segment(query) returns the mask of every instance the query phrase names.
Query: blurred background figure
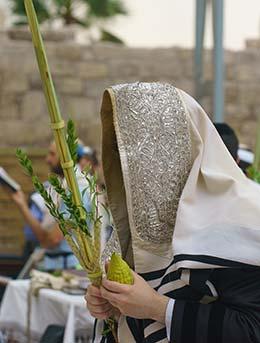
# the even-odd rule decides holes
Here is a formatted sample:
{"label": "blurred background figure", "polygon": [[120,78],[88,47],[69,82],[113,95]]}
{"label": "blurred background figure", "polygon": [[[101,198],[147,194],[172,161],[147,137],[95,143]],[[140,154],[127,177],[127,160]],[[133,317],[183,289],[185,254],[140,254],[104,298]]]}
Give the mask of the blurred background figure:
{"label": "blurred background figure", "polygon": [[238,138],[235,132],[232,128],[232,127],[225,123],[215,123],[214,125],[216,128],[225,145],[229,151],[231,155],[238,164],[245,174],[247,174],[247,170],[253,163],[254,159],[254,155],[252,151],[247,147],[241,144],[240,146]]}
{"label": "blurred background figure", "polygon": [[84,146],[83,142],[79,140],[78,151],[78,166],[81,171],[87,171],[91,174],[93,175],[95,174],[97,178],[97,182],[100,189],[102,191],[104,190],[103,173],[101,164],[100,164],[98,159],[96,150],[89,146]]}
{"label": "blurred background figure", "polygon": [[236,162],[239,163],[238,151],[239,147],[239,141],[237,136],[235,132],[228,124],[224,123],[215,123],[214,125],[223,141],[225,145]]}
{"label": "blurred background figure", "polygon": [[[46,249],[44,259],[38,266],[40,269],[47,270],[52,270],[74,268],[77,266],[78,262],[72,253],[68,245],[64,239],[62,233],[54,219],[49,212],[40,194],[34,192],[30,197],[29,205],[26,199],[25,195],[22,190],[20,190],[10,195],[18,207],[27,223],[24,228],[25,239],[26,239],[24,255],[27,259],[34,249],[38,246]],[[49,147],[46,158],[46,162],[48,165],[51,173],[55,173],[63,180],[64,178],[62,169],[55,144],[53,141]],[[54,199],[63,210],[66,210],[59,198],[57,194],[52,191],[47,181],[46,184],[46,189],[49,189]],[[84,197],[84,206],[89,210],[90,202],[87,191]]]}
{"label": "blurred background figure", "polygon": [[254,154],[250,148],[245,145],[241,144],[240,145],[238,151],[239,165],[242,170],[246,173],[247,169],[253,164],[254,160]]}
{"label": "blurred background figure", "polygon": [[80,141],[78,147],[78,163],[80,170],[84,171],[85,170],[91,170],[89,171],[93,174],[98,171],[99,165],[99,164],[96,151],[92,148],[89,146],[84,146],[84,145],[82,141]]}

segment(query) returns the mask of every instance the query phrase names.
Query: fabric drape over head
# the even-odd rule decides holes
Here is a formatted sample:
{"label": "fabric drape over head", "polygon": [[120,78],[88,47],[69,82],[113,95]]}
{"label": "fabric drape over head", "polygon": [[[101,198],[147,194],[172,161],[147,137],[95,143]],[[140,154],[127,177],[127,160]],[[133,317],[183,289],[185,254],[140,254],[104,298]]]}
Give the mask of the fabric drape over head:
{"label": "fabric drape over head", "polygon": [[210,120],[197,102],[184,92],[179,90],[168,84],[152,83],[136,83],[115,86],[105,91],[102,106],[103,148],[103,161],[104,173],[112,215],[117,229],[123,254],[139,273],[148,272],[166,267],[174,260],[176,268],[198,268],[231,267],[242,265],[260,265],[260,216],[259,188],[244,176],[222,142]]}
{"label": "fabric drape over head", "polygon": [[[160,293],[175,298],[178,290],[185,289],[195,281],[192,270],[199,270],[196,274],[200,280],[200,269],[206,270],[201,275],[207,275],[208,271],[220,268],[253,268],[260,265],[260,188],[246,177],[238,167],[226,148],[210,120],[197,102],[184,92],[167,83],[139,83],[118,85],[107,89],[104,94],[101,113],[103,136],[103,167],[110,208],[118,235],[123,256],[132,267],[147,280],[150,285]],[[165,326],[148,320],[142,322],[142,330],[134,319],[121,317],[119,325],[119,336],[122,342],[146,341],[150,342],[167,342]],[[216,300],[215,288],[203,276],[203,280],[199,281],[198,286],[204,295],[200,301],[207,302]]]}

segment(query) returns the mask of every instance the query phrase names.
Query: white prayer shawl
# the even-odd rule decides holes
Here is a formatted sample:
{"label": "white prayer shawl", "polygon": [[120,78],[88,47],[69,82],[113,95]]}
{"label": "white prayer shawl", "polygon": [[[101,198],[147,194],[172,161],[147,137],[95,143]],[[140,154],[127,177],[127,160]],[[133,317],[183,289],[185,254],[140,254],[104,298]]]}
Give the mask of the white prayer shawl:
{"label": "white prayer shawl", "polygon": [[[103,132],[103,167],[110,206],[124,257],[138,273],[147,275],[148,283],[164,295],[171,289],[180,288],[189,283],[189,269],[217,268],[243,266],[260,266],[260,189],[245,177],[227,150],[207,115],[196,101],[184,92],[168,84],[152,83],[137,83],[114,86],[105,92],[101,111]],[[120,342],[135,342],[126,322],[122,316],[119,327]],[[182,274],[180,279],[169,282],[160,287],[161,280],[169,273],[179,270],[183,267],[186,274]],[[163,328],[162,324],[154,323],[145,329],[145,337]],[[149,274],[155,276],[157,270],[158,276],[149,278]],[[166,338],[159,342],[168,342]]]}

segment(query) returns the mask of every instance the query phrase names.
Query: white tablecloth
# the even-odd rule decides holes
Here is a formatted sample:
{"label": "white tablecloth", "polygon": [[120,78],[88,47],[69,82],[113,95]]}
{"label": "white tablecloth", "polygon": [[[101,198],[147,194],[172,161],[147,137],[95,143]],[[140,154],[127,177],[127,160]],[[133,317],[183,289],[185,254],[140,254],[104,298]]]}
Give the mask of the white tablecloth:
{"label": "white tablecloth", "polygon": [[[80,336],[80,331],[83,337],[82,341],[90,343],[93,330],[94,320],[90,315],[85,305],[84,296],[69,295],[62,292],[49,289],[41,289],[38,297],[33,296],[31,308],[31,333],[33,342],[38,342],[48,325],[55,324],[65,326],[65,330],[64,343],[75,343],[75,335]],[[14,337],[19,336],[18,343],[26,342],[27,315],[28,303],[29,281],[25,280],[17,280],[9,283],[4,296],[0,310],[0,329],[10,331]]]}

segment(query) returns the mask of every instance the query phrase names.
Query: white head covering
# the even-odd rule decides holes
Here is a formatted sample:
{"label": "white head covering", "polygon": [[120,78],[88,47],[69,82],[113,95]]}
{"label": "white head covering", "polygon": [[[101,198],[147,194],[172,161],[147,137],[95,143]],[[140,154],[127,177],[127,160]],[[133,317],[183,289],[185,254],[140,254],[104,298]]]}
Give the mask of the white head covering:
{"label": "white head covering", "polygon": [[173,261],[176,268],[209,268],[260,265],[260,193],[258,188],[244,176],[227,150],[208,117],[195,100],[185,93],[168,84],[150,83],[137,83],[116,86],[109,89],[104,93],[102,108],[103,144],[103,168],[111,211],[119,237],[123,255],[135,268],[136,272],[143,273],[165,268]]}
{"label": "white head covering", "polygon": [[240,147],[238,151],[238,156],[240,160],[248,164],[253,164],[254,160],[254,153],[251,151],[247,149],[242,148]]}

